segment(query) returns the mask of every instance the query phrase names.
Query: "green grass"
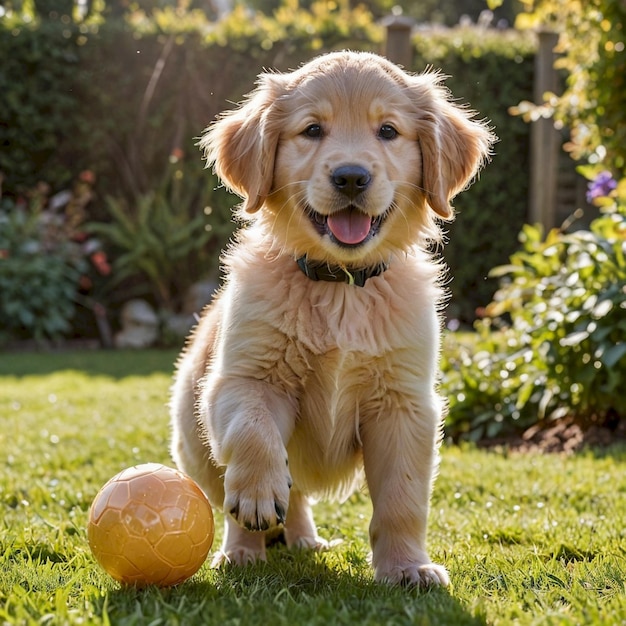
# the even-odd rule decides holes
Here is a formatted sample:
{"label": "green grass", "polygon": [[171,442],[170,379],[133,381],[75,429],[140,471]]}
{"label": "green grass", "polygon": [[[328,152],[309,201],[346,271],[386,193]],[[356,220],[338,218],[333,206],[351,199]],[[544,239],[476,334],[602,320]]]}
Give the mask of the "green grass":
{"label": "green grass", "polygon": [[[268,563],[244,569],[211,570],[205,565],[191,580],[173,589],[124,590],[99,568],[89,551],[85,530],[89,505],[102,484],[122,468],[146,461],[169,463],[167,402],[174,352],[87,352],[63,354],[0,354],[0,508],[0,624],[217,624],[224,626],[255,624],[368,624],[472,624],[596,624],[604,626],[626,623],[626,450],[619,449],[570,457],[511,454],[445,446],[441,471],[433,499],[429,544],[432,556],[450,568],[452,587],[425,591],[388,588],[373,583],[367,561],[367,529],[371,506],[364,494],[357,494],[341,506],[318,504],[317,519],[322,537],[344,539],[343,543],[325,554],[293,553],[279,547],[270,551]],[[221,538],[221,520],[218,515],[217,543]]]}

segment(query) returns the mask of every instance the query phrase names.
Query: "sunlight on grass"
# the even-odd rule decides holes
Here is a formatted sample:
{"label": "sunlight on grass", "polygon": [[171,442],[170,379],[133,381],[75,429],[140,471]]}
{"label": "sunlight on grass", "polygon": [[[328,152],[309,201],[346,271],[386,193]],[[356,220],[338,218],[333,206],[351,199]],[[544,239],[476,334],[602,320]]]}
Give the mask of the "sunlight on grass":
{"label": "sunlight on grass", "polygon": [[[103,483],[124,467],[149,461],[169,464],[167,396],[175,357],[174,353],[99,353],[60,355],[0,355],[0,453],[5,462],[0,479],[0,622],[14,624],[265,624],[503,624],[618,624],[626,622],[626,486],[624,449],[566,457],[484,452],[471,447],[444,446],[442,464],[432,503],[430,547],[433,558],[448,565],[453,580],[450,590],[397,590],[374,584],[367,561],[370,503],[364,492],[355,494],[340,507],[322,502],[315,508],[322,537],[344,540],[337,548],[322,554],[291,552],[280,546],[269,551],[268,562],[245,569],[210,570],[206,564],[191,580],[173,589],[124,590],[100,569],[89,552],[85,530],[89,505]],[[221,516],[217,514],[216,546],[221,539]]]}

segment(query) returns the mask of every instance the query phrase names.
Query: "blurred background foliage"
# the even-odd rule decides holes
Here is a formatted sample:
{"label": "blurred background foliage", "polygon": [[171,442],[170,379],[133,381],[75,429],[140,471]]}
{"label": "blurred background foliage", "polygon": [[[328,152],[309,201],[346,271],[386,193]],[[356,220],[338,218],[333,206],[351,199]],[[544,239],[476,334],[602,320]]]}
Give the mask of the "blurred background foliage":
{"label": "blurred background foliage", "polygon": [[551,116],[556,123],[571,130],[571,141],[567,147],[575,159],[585,158],[592,164],[601,164],[623,174],[626,169],[626,125],[623,120],[626,109],[626,52],[625,48],[626,4],[623,0],[592,0],[573,2],[569,0],[525,0],[526,12],[519,15],[517,23],[520,28],[548,28],[560,34],[556,52],[560,55],[555,65],[566,72],[566,88],[563,94],[548,93],[544,95],[545,102],[539,107],[527,106],[526,115],[529,120],[535,115]]}
{"label": "blurred background foliage", "polygon": [[[131,214],[151,195],[154,206],[187,216],[191,220],[204,219],[210,235],[196,238],[189,252],[191,260],[177,262],[165,306],[177,309],[191,280],[197,280],[200,267],[216,282],[219,276],[218,255],[234,229],[229,208],[238,201],[201,171],[201,156],[195,145],[201,132],[222,109],[229,108],[250,90],[261,68],[288,70],[315,55],[338,48],[381,51],[385,31],[376,18],[388,11],[386,5],[327,1],[303,2],[284,0],[271,8],[237,3],[233,11],[215,20],[219,8],[202,2],[44,2],[5,2],[0,27],[0,56],[4,59],[0,73],[0,171],[4,172],[4,198],[17,198],[43,180],[56,191],[66,188],[79,171],[90,170],[96,177],[94,198],[89,207],[90,220],[113,224],[98,230],[112,259],[113,272],[108,291],[98,295],[114,313],[127,298],[140,293],[163,306],[164,286],[145,270],[164,252],[149,231],[140,236],[142,242],[154,241],[154,247],[132,257],[111,233],[120,216],[112,207],[124,205]],[[486,279],[491,266],[504,262],[517,245],[516,235],[526,215],[528,179],[527,168],[529,133],[525,122],[508,114],[508,108],[532,94],[534,37],[496,28],[493,17],[486,21],[479,15],[486,7],[479,2],[458,3],[450,23],[468,22],[464,27],[418,29],[413,39],[414,53],[413,71],[421,71],[430,65],[443,69],[455,98],[468,103],[493,124],[500,139],[492,164],[473,187],[457,199],[458,221],[451,226],[450,243],[444,252],[454,275],[450,315],[471,324],[477,308],[487,304],[497,284]],[[166,198],[162,181],[171,175],[170,155],[177,154],[177,167],[188,189],[183,207]],[[508,220],[494,223],[491,216],[505,207]],[[450,9],[456,3],[431,3],[430,9]],[[481,27],[469,22],[483,19]],[[505,9],[513,18],[512,4]]]}
{"label": "blurred background foliage", "polygon": [[[203,167],[196,139],[217,113],[241,100],[262,68],[287,70],[322,52],[342,48],[381,51],[385,32],[378,18],[400,10],[390,0],[156,0],[0,0],[0,185],[0,343],[30,337],[41,340],[96,332],[81,321],[87,311],[97,322],[107,318],[114,325],[120,304],[139,293],[157,307],[177,311],[190,284],[201,278],[219,281],[218,255],[234,229],[230,209],[236,202]],[[485,1],[495,12],[485,14],[483,0],[425,0],[403,4],[404,13],[417,19],[410,70],[419,71],[430,65],[441,68],[454,95],[491,121],[500,139],[492,161],[477,182],[456,200],[457,215],[444,253],[452,271],[450,317],[476,332],[446,339],[442,388],[451,405],[446,432],[455,439],[493,437],[567,419],[588,428],[599,425],[615,430],[623,423],[626,362],[624,315],[626,308],[626,108],[624,32],[626,5],[622,0],[559,0]],[[550,230],[524,223],[527,218],[530,121],[548,117],[570,137],[567,147],[590,182],[589,200],[600,210],[588,229]],[[536,28],[554,28],[559,34],[557,65],[565,78],[563,94],[545,93],[543,102],[532,102]]]}
{"label": "blurred background foliage", "polygon": [[589,181],[587,199],[600,210],[587,229],[556,228],[546,232],[538,225],[525,225],[519,235],[521,248],[511,255],[509,263],[493,269],[490,275],[499,280],[499,287],[468,344],[450,342],[445,352],[445,392],[451,403],[447,430],[454,438],[480,440],[523,432],[528,440],[543,430],[567,434],[578,428],[609,443],[625,436],[626,410],[623,391],[626,378],[626,172],[624,135],[626,56],[626,3],[620,0],[591,0],[582,3],[563,0],[528,0],[516,23],[523,28],[551,27],[559,33],[557,67],[565,70],[565,89],[562,94],[544,93],[544,103],[522,102],[516,109],[529,121],[543,117],[551,118],[557,128],[569,128],[571,138],[566,147],[575,159],[587,162],[578,168]]}

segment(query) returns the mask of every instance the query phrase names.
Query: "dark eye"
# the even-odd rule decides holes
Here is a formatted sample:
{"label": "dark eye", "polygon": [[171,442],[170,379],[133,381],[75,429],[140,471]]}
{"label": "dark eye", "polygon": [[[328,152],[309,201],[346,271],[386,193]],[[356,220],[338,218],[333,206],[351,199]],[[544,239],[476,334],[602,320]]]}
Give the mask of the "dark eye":
{"label": "dark eye", "polygon": [[323,135],[322,127],[318,124],[311,124],[304,130],[303,134],[307,137],[312,138],[321,138]]}
{"label": "dark eye", "polygon": [[380,127],[378,135],[381,139],[390,140],[395,139],[398,135],[398,131],[392,126],[388,124],[385,124]]}

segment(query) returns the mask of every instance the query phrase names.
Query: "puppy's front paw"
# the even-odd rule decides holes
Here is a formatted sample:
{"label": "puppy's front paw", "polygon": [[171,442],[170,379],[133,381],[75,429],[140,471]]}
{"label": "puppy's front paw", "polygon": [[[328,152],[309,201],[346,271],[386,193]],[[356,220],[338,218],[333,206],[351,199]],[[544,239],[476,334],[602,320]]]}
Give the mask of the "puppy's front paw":
{"label": "puppy's front paw", "polygon": [[242,526],[248,530],[255,531],[263,531],[285,522],[289,500],[289,491],[292,485],[292,480],[287,468],[287,463],[286,458],[283,462],[274,463],[275,467],[262,469],[257,467],[244,466],[232,463],[227,466],[224,479],[225,496],[224,505],[224,512],[230,514]]}
{"label": "puppy's front paw", "polygon": [[244,566],[258,561],[266,561],[265,550],[254,550],[247,546],[235,546],[228,549],[223,549],[216,552],[211,562],[210,568],[217,569],[229,565]]}
{"label": "puppy's front paw", "polygon": [[292,537],[290,534],[286,533],[287,543],[288,547],[299,549],[321,551],[325,551],[343,542],[339,539],[332,540],[330,542],[322,538],[317,535]]}
{"label": "puppy's front paw", "polygon": [[449,586],[449,576],[447,571],[443,566],[432,563],[409,563],[403,564],[399,564],[391,566],[378,566],[375,571],[375,581],[389,584],[414,587],[412,586],[427,587],[436,585]]}

